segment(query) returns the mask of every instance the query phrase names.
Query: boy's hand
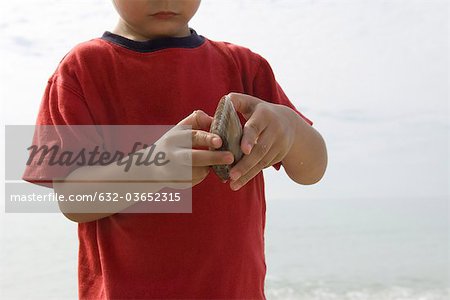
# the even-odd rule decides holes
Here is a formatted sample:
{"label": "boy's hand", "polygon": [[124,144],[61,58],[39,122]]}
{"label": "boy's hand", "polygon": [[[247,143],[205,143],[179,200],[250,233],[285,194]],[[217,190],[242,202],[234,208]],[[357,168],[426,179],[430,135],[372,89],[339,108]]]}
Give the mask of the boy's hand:
{"label": "boy's hand", "polygon": [[[177,124],[174,131],[170,131],[162,138],[161,143],[167,153],[182,167],[192,167],[192,182],[189,187],[194,186],[201,182],[208,175],[211,165],[230,164],[233,162],[234,158],[232,153],[228,151],[215,151],[209,150],[209,147],[218,149],[222,144],[222,140],[218,135],[210,133],[209,130],[213,118],[201,110],[197,110]],[[192,136],[192,148],[188,147],[180,141],[185,141]],[[173,175],[175,179],[177,170],[171,170],[172,175],[166,174],[166,179]],[[192,130],[183,129],[182,125],[192,126]]]}
{"label": "boy's hand", "polygon": [[234,93],[230,93],[231,99],[234,105],[235,109],[243,115],[247,121],[244,126],[243,135],[241,142],[241,148],[244,154],[243,158],[231,169],[230,174],[231,181],[230,186],[233,190],[237,190],[243,186],[263,169],[283,160],[289,151],[295,139],[296,125],[298,121],[296,113],[291,109],[285,106],[270,103],[249,95]]}

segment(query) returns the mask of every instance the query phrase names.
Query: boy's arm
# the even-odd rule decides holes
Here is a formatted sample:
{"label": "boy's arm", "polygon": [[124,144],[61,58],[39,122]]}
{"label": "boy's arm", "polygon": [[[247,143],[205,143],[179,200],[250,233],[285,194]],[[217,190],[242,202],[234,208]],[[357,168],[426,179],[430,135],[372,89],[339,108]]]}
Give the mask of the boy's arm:
{"label": "boy's arm", "polygon": [[[131,184],[133,183],[126,184],[130,177],[137,178],[142,175],[143,167],[137,167],[133,164],[129,171],[125,173],[122,168],[116,164],[112,164],[105,166],[87,166],[79,168],[70,173],[64,180],[53,181],[53,185],[54,191],[59,195],[64,195],[64,199],[69,199],[69,195],[87,195],[91,196],[103,193],[103,195],[109,193],[119,195],[116,197],[117,202],[109,202],[105,213],[105,203],[87,202],[58,202],[61,212],[69,219],[78,223],[94,221],[114,214],[127,208],[136,203],[126,201],[126,193],[155,193],[164,187],[160,184],[153,183],[151,184]],[[108,183],[108,179],[111,182],[121,182],[120,184],[114,183]],[[89,177],[89,181],[84,180]]]}
{"label": "boy's arm", "polygon": [[291,109],[286,107],[287,112],[287,117],[291,116],[295,125],[294,134],[294,140],[288,152],[282,161],[283,166],[286,172],[291,179],[298,183],[307,185],[317,183],[324,175],[327,165],[327,151],[325,142],[320,133],[311,126],[301,117]]}
{"label": "boy's arm", "polygon": [[[201,111],[197,110],[177,124],[191,126],[192,130],[188,129],[172,130],[155,143],[158,150],[168,154],[174,164],[155,167],[150,167],[143,165],[138,165],[133,162],[129,170],[125,173],[122,167],[116,164],[110,164],[106,166],[87,166],[79,168],[70,173],[64,180],[53,182],[54,191],[68,199],[68,195],[91,195],[103,193],[117,193],[116,202],[99,203],[91,202],[59,202],[60,208],[64,215],[71,220],[77,222],[87,222],[97,220],[118,213],[137,202],[126,201],[126,193],[155,193],[165,187],[186,189],[198,184],[208,175],[211,165],[231,164],[234,156],[228,151],[218,151],[194,149],[191,148],[220,148],[222,143],[218,135],[203,131],[211,125],[212,117]],[[188,181],[178,182],[181,174],[189,175]],[[192,147],[184,148],[187,137],[192,140]],[[142,157],[146,157],[150,147],[139,151],[143,153]],[[133,160],[137,155],[130,155]],[[108,205],[106,213],[104,205]],[[87,183],[85,178],[89,178]]]}

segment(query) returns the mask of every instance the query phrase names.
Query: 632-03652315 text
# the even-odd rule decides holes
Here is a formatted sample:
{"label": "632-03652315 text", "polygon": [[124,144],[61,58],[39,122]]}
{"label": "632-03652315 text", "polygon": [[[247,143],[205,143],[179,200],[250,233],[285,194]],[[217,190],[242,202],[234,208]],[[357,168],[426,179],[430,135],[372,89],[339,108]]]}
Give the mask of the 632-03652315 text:
{"label": "632-03652315 text", "polygon": [[90,194],[74,194],[66,196],[58,193],[51,192],[47,194],[30,193],[32,194],[10,194],[10,202],[54,202],[58,201],[63,202],[94,202],[98,201],[103,202],[116,202],[125,200],[129,202],[137,202],[141,201],[156,202],[177,202],[181,201],[181,193],[175,192],[165,193],[167,192],[141,193],[126,193],[122,195],[118,193],[110,193],[106,192]]}

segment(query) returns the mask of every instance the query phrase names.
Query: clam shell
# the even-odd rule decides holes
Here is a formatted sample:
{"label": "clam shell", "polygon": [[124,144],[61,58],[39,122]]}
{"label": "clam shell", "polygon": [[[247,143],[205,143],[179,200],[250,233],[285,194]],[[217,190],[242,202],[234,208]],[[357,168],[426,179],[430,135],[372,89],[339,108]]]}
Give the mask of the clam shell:
{"label": "clam shell", "polygon": [[229,171],[241,158],[243,154],[240,146],[242,135],[242,126],[229,95],[226,95],[220,99],[210,128],[210,132],[219,135],[222,140],[222,147],[213,150],[222,151],[230,151],[234,156],[234,162],[229,165],[216,165],[212,166],[215,173],[223,180],[229,180]]}

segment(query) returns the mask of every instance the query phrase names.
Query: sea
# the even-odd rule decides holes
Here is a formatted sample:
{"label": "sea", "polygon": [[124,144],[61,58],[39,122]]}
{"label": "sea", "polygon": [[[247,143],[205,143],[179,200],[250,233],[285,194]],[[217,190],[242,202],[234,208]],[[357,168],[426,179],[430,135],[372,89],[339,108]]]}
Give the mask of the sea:
{"label": "sea", "polygon": [[269,201],[267,211],[266,251],[268,270],[266,286],[268,299],[347,300],[450,300],[449,269],[449,217],[448,198],[420,198],[387,199],[367,198],[316,200],[298,199]]}
{"label": "sea", "polygon": [[[378,199],[374,198],[314,200],[301,199],[273,199],[267,201],[266,248],[266,262],[267,266],[266,289],[267,299],[286,300],[292,299],[309,300],[450,300],[449,269],[449,244],[448,199]],[[1,299],[77,299],[77,246],[76,225],[58,213],[48,214],[3,214],[1,218]]]}

